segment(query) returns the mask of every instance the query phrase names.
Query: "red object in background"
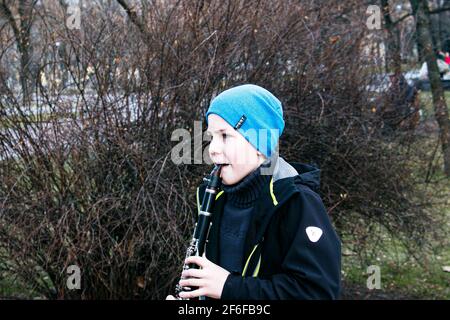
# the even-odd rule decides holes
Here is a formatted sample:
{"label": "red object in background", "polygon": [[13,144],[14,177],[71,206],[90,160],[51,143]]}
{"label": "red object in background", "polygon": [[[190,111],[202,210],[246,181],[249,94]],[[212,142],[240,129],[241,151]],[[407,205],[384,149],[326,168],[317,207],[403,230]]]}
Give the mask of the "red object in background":
{"label": "red object in background", "polygon": [[446,56],[444,60],[446,64],[447,63],[449,66],[450,64],[450,56]]}

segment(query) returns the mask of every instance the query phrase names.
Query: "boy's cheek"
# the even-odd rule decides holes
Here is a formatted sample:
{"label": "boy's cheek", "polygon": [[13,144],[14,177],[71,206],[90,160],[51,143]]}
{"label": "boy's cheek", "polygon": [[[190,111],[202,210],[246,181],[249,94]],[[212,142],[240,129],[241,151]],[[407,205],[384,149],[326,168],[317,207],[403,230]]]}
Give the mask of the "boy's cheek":
{"label": "boy's cheek", "polygon": [[227,166],[224,168],[223,177],[228,184],[233,184],[238,182],[243,178],[246,176],[246,169],[239,165],[234,165],[232,166]]}
{"label": "boy's cheek", "polygon": [[234,166],[227,166],[222,169],[221,176],[223,182],[228,185],[237,183],[238,182],[241,180],[239,172],[239,168],[235,168]]}

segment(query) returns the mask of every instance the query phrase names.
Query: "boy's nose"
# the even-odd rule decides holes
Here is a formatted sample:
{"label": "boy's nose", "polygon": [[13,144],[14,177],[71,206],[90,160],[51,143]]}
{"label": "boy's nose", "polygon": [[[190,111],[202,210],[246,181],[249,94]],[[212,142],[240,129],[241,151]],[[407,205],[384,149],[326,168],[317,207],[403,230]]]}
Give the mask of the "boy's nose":
{"label": "boy's nose", "polygon": [[212,139],[209,146],[209,152],[210,156],[212,159],[216,158],[222,154],[223,150],[223,144],[217,139],[212,138]]}

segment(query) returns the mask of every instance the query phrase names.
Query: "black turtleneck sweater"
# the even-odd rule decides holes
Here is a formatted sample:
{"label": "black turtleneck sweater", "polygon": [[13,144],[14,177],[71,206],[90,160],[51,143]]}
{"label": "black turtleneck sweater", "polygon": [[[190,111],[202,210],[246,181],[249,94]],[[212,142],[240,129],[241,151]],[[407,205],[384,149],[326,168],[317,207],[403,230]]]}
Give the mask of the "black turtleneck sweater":
{"label": "black turtleneck sweater", "polygon": [[260,195],[261,191],[266,184],[270,183],[271,175],[261,175],[259,167],[237,183],[233,185],[223,185],[223,189],[227,196],[227,200],[225,204],[220,226],[220,238],[219,242],[220,250],[219,262],[221,266],[230,272],[241,272],[243,268],[243,252],[246,234],[253,214],[254,205]]}

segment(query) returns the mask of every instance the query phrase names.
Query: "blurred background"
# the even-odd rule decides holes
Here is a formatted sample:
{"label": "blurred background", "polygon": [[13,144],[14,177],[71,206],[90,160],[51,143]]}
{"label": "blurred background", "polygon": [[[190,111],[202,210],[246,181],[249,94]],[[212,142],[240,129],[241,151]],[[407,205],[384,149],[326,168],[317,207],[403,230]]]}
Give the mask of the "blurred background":
{"label": "blurred background", "polygon": [[[172,292],[180,275],[184,254],[196,220],[195,189],[212,166],[205,164],[175,164],[171,159],[174,129],[185,129],[193,133],[195,121],[202,121],[211,99],[228,87],[251,82],[272,91],[283,103],[287,127],[281,139],[280,154],[287,160],[315,164],[321,168],[321,195],[343,243],[342,299],[450,299],[450,137],[449,103],[450,91],[450,0],[330,0],[326,1],[256,0],[73,0],[0,0],[0,299],[163,299]],[[80,268],[81,282],[77,288],[70,287],[70,265]],[[372,286],[373,267],[379,271],[380,285]]]}

